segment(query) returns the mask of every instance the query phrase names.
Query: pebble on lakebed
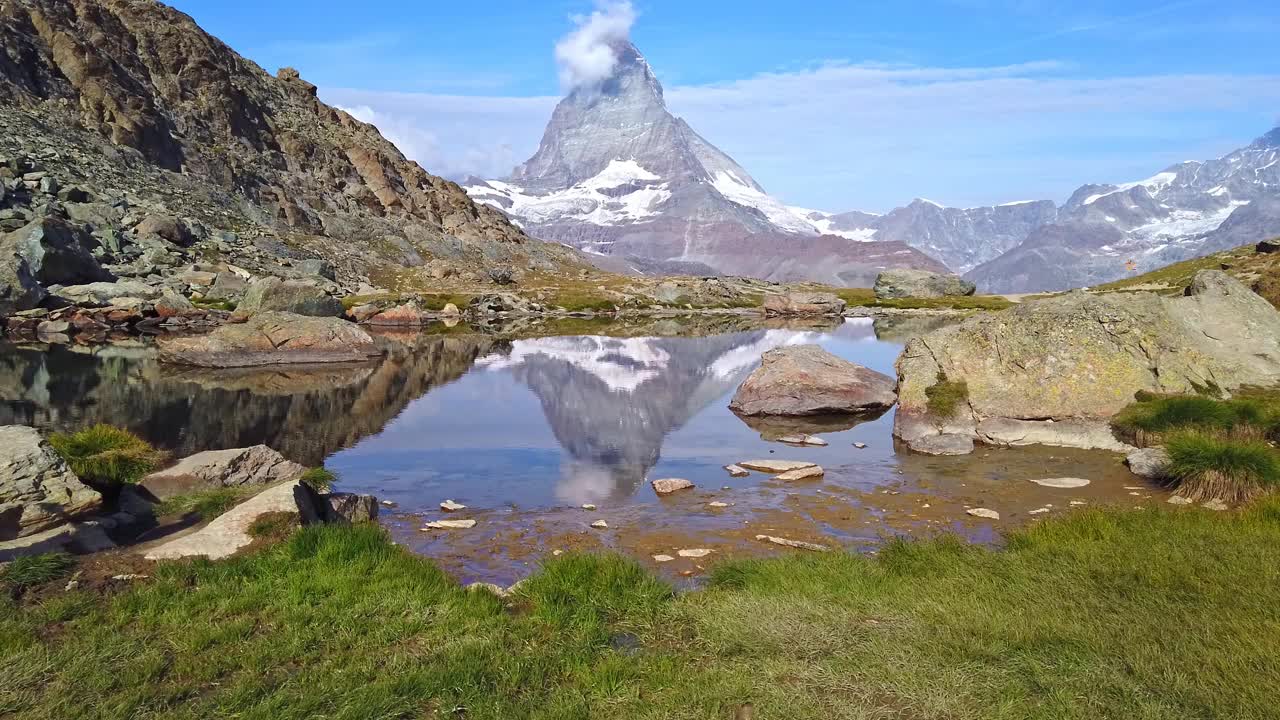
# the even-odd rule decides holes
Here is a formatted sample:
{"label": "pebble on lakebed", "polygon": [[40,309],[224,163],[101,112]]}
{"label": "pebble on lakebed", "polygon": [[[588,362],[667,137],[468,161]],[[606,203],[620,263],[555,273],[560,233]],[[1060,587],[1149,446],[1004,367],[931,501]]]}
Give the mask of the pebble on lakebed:
{"label": "pebble on lakebed", "polygon": [[593,522],[592,522],[590,526],[597,529],[607,529],[609,526],[605,520],[598,520]]}
{"label": "pebble on lakebed", "polygon": [[1053,488],[1068,489],[1083,487],[1089,485],[1091,481],[1087,479],[1077,478],[1064,477],[1060,478],[1036,479],[1031,480],[1032,483],[1045,487]]}
{"label": "pebble on lakebed", "polygon": [[693,488],[694,484],[689,480],[681,478],[666,478],[651,480],[651,484],[657,494],[662,495],[670,494],[685,489]]}
{"label": "pebble on lakebed", "polygon": [[800,461],[760,459],[740,462],[736,464],[745,469],[772,474],[777,474],[805,468],[815,467],[816,463]]}
{"label": "pebble on lakebed", "polygon": [[823,468],[816,465],[811,466],[788,471],[776,475],[774,479],[782,481],[792,481],[823,477],[825,473]]}
{"label": "pebble on lakebed", "polygon": [[831,550],[829,546],[784,538],[761,534],[754,537],[758,540],[782,546],[821,552],[827,552]]}
{"label": "pebble on lakebed", "polygon": [[745,477],[750,474],[748,470],[736,464],[724,465],[724,469],[729,473],[731,477]]}
{"label": "pebble on lakebed", "polygon": [[677,551],[677,556],[685,558],[701,558],[710,554],[715,551],[710,549],[698,548],[692,549],[681,549]]}
{"label": "pebble on lakebed", "polygon": [[446,529],[468,529],[473,528],[476,524],[476,520],[472,519],[462,519],[458,520],[439,520],[426,523],[423,530]]}
{"label": "pebble on lakebed", "polygon": [[996,511],[985,508],[971,508],[966,511],[969,515],[981,518],[996,520],[1000,520],[1000,514]]}
{"label": "pebble on lakebed", "polygon": [[448,499],[439,504],[441,509],[446,512],[453,512],[465,509],[467,506],[456,502],[450,499]]}

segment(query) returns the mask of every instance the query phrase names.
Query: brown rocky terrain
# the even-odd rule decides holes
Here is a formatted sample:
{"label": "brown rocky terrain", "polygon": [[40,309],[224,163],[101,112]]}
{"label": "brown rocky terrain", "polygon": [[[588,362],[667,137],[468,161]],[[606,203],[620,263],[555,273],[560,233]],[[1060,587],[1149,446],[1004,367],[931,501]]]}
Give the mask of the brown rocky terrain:
{"label": "brown rocky terrain", "polygon": [[406,158],[373,127],[317,100],[315,87],[289,67],[271,75],[198,27],[190,17],[153,0],[6,0],[0,3],[0,96],[0,229],[10,233],[41,217],[63,218],[92,235],[81,242],[111,275],[153,282],[203,264],[210,272],[230,264],[256,275],[330,275],[350,291],[389,272],[417,266],[438,277],[467,273],[482,283],[486,267],[557,272],[580,267],[577,255],[565,247],[533,241],[496,210],[472,202],[457,185],[430,174]]}

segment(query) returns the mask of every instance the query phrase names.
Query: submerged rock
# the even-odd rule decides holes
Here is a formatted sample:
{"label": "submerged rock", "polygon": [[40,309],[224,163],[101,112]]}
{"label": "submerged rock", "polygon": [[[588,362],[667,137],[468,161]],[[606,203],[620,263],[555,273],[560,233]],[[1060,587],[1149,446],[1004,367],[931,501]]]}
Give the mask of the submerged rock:
{"label": "submerged rock", "polygon": [[383,353],[370,334],[354,324],[337,318],[316,318],[278,312],[266,312],[254,316],[243,323],[225,325],[205,335],[163,339],[159,342],[161,362],[209,367],[247,367],[271,365],[350,362],[364,362]]}
{"label": "submerged rock", "polygon": [[966,511],[969,515],[985,519],[998,520],[1000,519],[1000,514],[996,511],[985,508],[973,508]]}
{"label": "submerged rock", "polygon": [[793,481],[823,477],[825,473],[824,469],[816,465],[787,471],[786,471],[775,476],[774,480],[785,481]]}
{"label": "submerged rock", "polygon": [[1164,479],[1169,461],[1168,453],[1162,448],[1142,448],[1129,453],[1126,458],[1126,463],[1133,474],[1148,479],[1157,480]]}
{"label": "submerged rock", "polygon": [[731,477],[745,477],[749,475],[749,471],[745,468],[735,464],[725,465],[724,468]]}
{"label": "submerged rock", "polygon": [[879,299],[927,298],[937,298],[949,296],[974,296],[976,285],[954,274],[942,274],[910,269],[890,269],[882,272],[877,276],[874,287],[875,296]]}
{"label": "submerged rock", "polygon": [[1065,477],[1061,478],[1034,479],[1029,482],[1045,487],[1061,489],[1070,489],[1083,487],[1090,484],[1089,479]]}
{"label": "submerged rock", "polygon": [[830,546],[767,535],[761,534],[755,536],[755,539],[786,547],[821,552],[828,552],[832,550]]}
{"label": "submerged rock", "polygon": [[423,529],[472,529],[478,522],[473,519],[460,519],[458,520],[439,520],[426,523]]}
{"label": "submerged rock", "polygon": [[772,474],[776,474],[800,469],[804,468],[815,467],[815,463],[800,461],[762,459],[760,460],[754,460],[742,461],[736,464],[743,468],[760,472]]}
{"label": "submerged rock", "polygon": [[896,399],[893,379],[889,377],[832,355],[815,344],[772,349],[762,356],[762,366],[753,372],[739,387],[730,404],[731,409],[743,415],[775,415],[798,416],[840,413],[853,414],[883,410],[893,405]]}
{"label": "submerged rock", "polygon": [[693,488],[694,484],[690,480],[679,478],[667,478],[663,479],[654,479],[651,484],[657,494],[662,495],[670,494],[680,490]]}
{"label": "submerged rock", "polygon": [[[1280,381],[1280,315],[1269,303],[1221,271],[1205,270],[1198,272],[1185,297],[1169,298],[1150,293],[1079,293],[1023,303],[1000,313],[987,313],[910,340],[897,362],[899,403],[893,432],[915,450],[938,435],[956,435],[996,445],[1047,444],[1128,451],[1111,433],[1107,419],[1132,402],[1136,392],[1193,393],[1207,388],[1225,392],[1244,385],[1270,386]],[[963,385],[963,398],[946,418],[930,407],[930,389],[944,382]]]}
{"label": "submerged rock", "polygon": [[33,428],[16,425],[0,427],[0,542],[36,534],[86,516],[100,508],[103,497],[79,479],[62,458]]}

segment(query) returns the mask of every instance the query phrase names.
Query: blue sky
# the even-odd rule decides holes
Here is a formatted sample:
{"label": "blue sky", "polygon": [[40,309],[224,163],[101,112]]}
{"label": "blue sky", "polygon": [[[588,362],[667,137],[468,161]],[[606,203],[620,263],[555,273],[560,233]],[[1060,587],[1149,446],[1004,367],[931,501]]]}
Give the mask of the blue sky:
{"label": "blue sky", "polygon": [[[831,210],[885,210],[919,196],[957,207],[1045,197],[1059,202],[1085,182],[1118,182],[1145,177],[1176,161],[1217,156],[1246,143],[1280,121],[1280,3],[1236,0],[1133,1],[943,0],[916,3],[633,0],[638,17],[631,34],[665,85],[670,107],[703,135],[733,156],[771,193],[792,204]],[[503,175],[533,152],[560,91],[553,47],[574,26],[572,16],[593,11],[592,0],[492,1],[485,3],[174,0],[206,29],[270,71],[289,64],[321,88],[322,97],[370,119],[428,170],[447,175]]]}

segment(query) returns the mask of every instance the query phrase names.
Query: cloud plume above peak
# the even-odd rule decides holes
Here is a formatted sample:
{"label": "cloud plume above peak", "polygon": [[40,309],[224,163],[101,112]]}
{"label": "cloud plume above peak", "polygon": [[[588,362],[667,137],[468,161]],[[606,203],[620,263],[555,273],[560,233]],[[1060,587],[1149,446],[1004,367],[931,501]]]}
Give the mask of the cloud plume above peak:
{"label": "cloud plume above peak", "polygon": [[577,27],[556,44],[555,51],[562,90],[567,93],[579,88],[597,85],[609,77],[615,69],[618,60],[613,44],[628,40],[631,28],[636,19],[636,11],[629,0],[602,0],[590,15],[576,15],[572,19]]}

